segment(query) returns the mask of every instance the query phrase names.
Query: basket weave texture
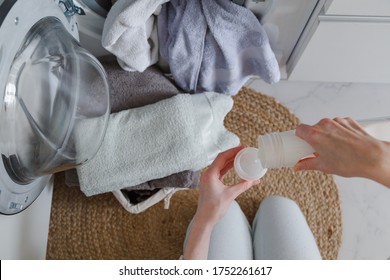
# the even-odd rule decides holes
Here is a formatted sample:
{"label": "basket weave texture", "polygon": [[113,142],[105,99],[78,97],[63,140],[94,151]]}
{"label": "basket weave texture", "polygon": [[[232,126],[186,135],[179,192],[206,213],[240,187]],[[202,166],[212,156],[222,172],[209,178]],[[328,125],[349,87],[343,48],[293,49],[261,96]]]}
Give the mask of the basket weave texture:
{"label": "basket weave texture", "polygon": [[[87,197],[77,188],[70,188],[65,185],[63,173],[58,173],[55,178],[47,254],[47,259],[127,259],[131,260],[158,259],[178,259],[182,252],[182,248],[187,228],[196,210],[198,193],[196,189],[176,192],[171,199],[169,209],[164,209],[164,202],[159,203],[137,215],[128,213],[118,202],[111,193]],[[251,223],[261,201],[266,197],[272,195],[280,195],[293,199],[301,208],[315,237],[323,259],[336,259],[341,242],[342,231],[341,212],[338,190],[331,176],[316,171],[294,172],[288,168],[274,170],[269,170],[258,185],[239,196],[237,200],[248,219]],[[225,127],[240,137],[242,145],[257,147],[257,135],[294,129],[300,121],[286,108],[273,98],[244,87],[234,98],[234,107],[225,119]],[[231,171],[225,178],[225,184],[236,184],[240,179]]]}

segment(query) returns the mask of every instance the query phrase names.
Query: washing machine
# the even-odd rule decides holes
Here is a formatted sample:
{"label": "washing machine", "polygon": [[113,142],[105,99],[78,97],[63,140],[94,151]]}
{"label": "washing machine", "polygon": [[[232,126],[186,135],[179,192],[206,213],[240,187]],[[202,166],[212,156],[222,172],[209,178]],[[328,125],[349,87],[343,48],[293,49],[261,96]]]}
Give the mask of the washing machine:
{"label": "washing machine", "polygon": [[95,34],[100,32],[105,9],[94,1],[50,0],[0,0],[0,204],[0,259],[45,259],[53,188],[53,174],[88,162],[97,152],[105,134],[110,110],[109,91],[106,73],[95,55],[104,55],[104,49],[92,48],[94,53],[85,48],[80,41],[80,34],[78,17],[88,12],[97,16],[98,22],[93,19],[85,22],[87,32],[82,32],[83,39],[92,46],[97,39]]}

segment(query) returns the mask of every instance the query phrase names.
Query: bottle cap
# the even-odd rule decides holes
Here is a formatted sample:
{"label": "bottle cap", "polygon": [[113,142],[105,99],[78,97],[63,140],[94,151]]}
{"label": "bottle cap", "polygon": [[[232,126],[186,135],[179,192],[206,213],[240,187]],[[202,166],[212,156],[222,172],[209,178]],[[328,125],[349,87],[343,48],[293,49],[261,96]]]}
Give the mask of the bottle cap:
{"label": "bottle cap", "polygon": [[250,181],[257,180],[264,176],[267,171],[263,166],[258,154],[259,150],[253,147],[249,147],[242,150],[236,155],[234,162],[234,168],[237,174],[241,179]]}

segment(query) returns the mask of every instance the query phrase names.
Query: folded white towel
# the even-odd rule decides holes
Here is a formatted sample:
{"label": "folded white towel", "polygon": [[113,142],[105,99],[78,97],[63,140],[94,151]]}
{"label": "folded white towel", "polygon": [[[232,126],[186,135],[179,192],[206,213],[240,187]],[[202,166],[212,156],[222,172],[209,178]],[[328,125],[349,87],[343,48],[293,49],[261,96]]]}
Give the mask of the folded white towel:
{"label": "folded white towel", "polygon": [[162,4],[170,0],[150,0],[146,1],[134,0],[118,0],[112,7],[107,15],[104,25],[102,36],[102,43],[103,47],[112,53],[117,57],[119,63],[123,69],[130,71],[137,71],[142,72],[151,65],[156,63],[158,59],[158,51],[157,26],[154,16],[158,14]]}
{"label": "folded white towel", "polygon": [[223,124],[224,117],[231,109],[234,101],[229,96],[211,92],[194,95],[182,94],[142,107],[119,112],[115,114],[111,114],[105,138],[97,154],[93,159],[77,169],[80,183],[81,190],[88,196],[120,189],[127,186],[131,186],[186,170],[199,170],[207,166],[215,157],[218,153],[239,145],[239,137],[226,130]]}

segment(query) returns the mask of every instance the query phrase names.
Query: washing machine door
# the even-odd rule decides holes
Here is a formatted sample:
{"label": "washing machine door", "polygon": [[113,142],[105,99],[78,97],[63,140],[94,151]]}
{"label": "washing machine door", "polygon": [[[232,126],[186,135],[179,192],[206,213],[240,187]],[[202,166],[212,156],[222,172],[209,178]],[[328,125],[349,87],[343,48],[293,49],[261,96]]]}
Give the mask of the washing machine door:
{"label": "washing machine door", "polygon": [[49,181],[51,174],[60,171],[75,167],[88,161],[95,155],[101,144],[106,130],[110,109],[108,84],[104,70],[99,61],[79,45],[77,24],[73,14],[83,12],[70,0],[0,0],[0,151],[1,155],[0,166],[0,214],[15,214],[27,208],[39,195]]}

